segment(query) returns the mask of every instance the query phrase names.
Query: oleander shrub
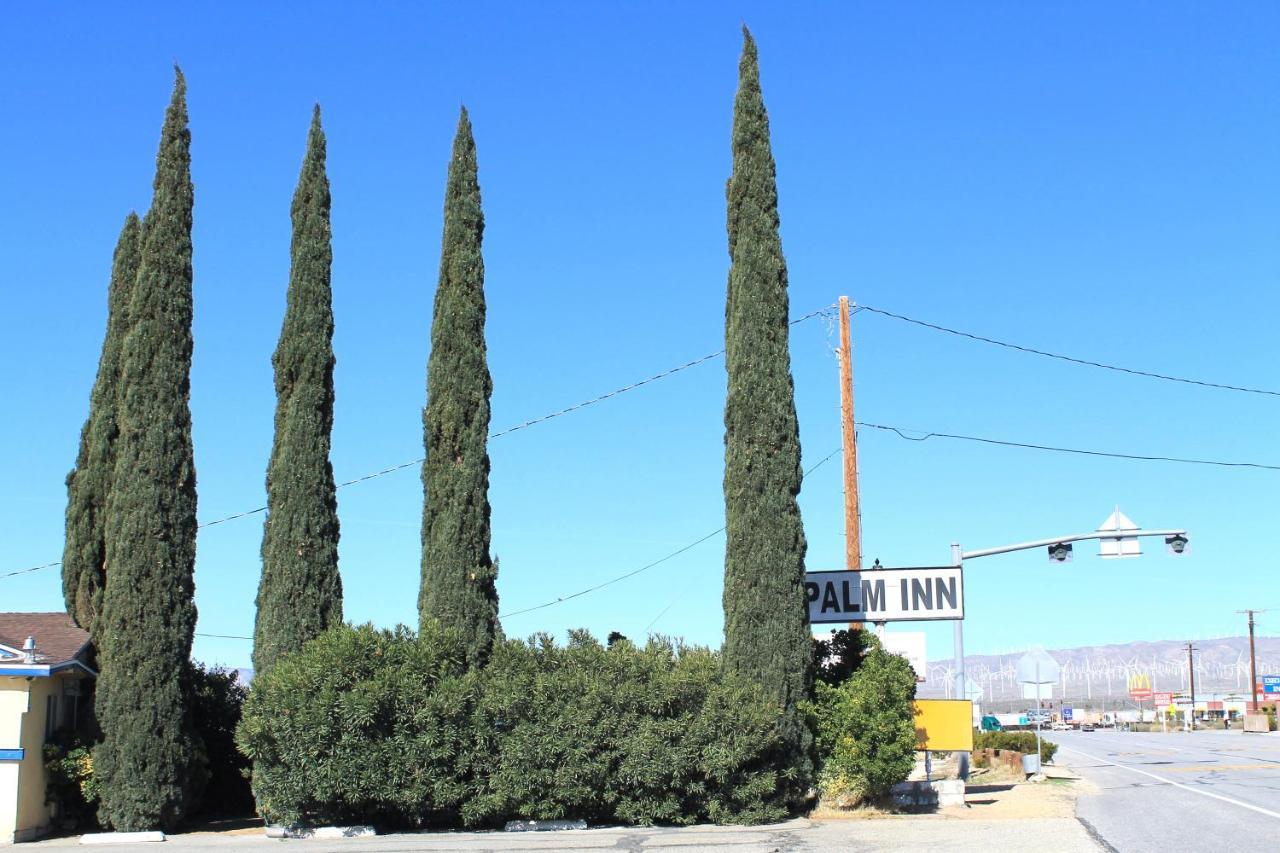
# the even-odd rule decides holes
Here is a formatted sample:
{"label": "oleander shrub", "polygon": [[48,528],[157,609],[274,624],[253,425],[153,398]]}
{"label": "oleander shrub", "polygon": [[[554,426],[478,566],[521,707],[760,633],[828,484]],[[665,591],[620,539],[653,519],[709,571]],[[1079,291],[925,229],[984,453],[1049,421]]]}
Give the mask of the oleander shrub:
{"label": "oleander shrub", "polygon": [[749,823],[778,819],[786,814],[777,712],[754,685],[723,673],[718,654],[657,637],[641,648],[622,638],[606,648],[585,632],[574,631],[567,645],[559,646],[546,634],[498,644],[482,677],[481,724],[482,751],[495,757],[466,815],[468,824],[493,823],[507,818],[554,819],[580,818],[595,822],[686,824],[702,821]]}
{"label": "oleander shrub", "polygon": [[[988,748],[1013,751],[1033,755],[1036,751],[1036,734],[1031,731],[1008,732],[1004,731],[985,731],[974,733],[974,752],[976,753]],[[1040,756],[1042,764],[1050,763],[1058,749],[1058,744],[1049,741],[1042,736],[1040,740]]]}
{"label": "oleander shrub", "polygon": [[299,652],[280,658],[268,673],[254,679],[237,734],[238,745],[253,763],[252,788],[259,812],[270,822],[330,824],[367,823],[398,828],[453,824],[473,788],[474,736],[471,726],[478,690],[476,677],[463,669],[463,647],[456,637],[431,632],[418,637],[402,626],[391,632],[368,626],[336,626],[307,643]]}
{"label": "oleander shrub", "polygon": [[260,812],[271,822],[362,823],[399,827],[494,826],[512,819],[584,819],[594,823],[683,824],[705,821],[749,823],[785,817],[788,768],[778,730],[779,712],[754,685],[723,672],[718,653],[657,638],[640,648],[623,638],[606,647],[584,632],[572,632],[565,646],[545,635],[496,642],[484,668],[467,670],[459,639],[431,628],[419,638],[403,627],[390,631],[344,626],[327,631],[254,682],[238,734],[239,745],[253,760],[253,788]]}

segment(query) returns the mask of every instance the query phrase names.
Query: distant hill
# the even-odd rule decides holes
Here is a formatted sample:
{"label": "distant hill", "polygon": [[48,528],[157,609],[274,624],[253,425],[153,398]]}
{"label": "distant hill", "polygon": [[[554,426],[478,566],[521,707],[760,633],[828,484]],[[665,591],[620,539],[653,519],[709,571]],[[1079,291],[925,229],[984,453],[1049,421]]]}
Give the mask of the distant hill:
{"label": "distant hill", "polygon": [[[1185,641],[1166,640],[1048,650],[1062,668],[1062,679],[1053,689],[1053,700],[1127,700],[1128,677],[1132,673],[1147,674],[1155,691],[1182,691],[1187,689],[1187,654]],[[1248,637],[1240,636],[1196,641],[1196,693],[1247,693],[1249,674]],[[1016,663],[1025,650],[1005,654],[966,656],[966,677],[982,687],[984,703],[1021,702],[1022,690],[1015,677]],[[949,697],[954,663],[951,659],[929,661],[926,682],[920,686],[919,695],[926,697]],[[1255,637],[1258,676],[1280,674],[1280,637]]]}

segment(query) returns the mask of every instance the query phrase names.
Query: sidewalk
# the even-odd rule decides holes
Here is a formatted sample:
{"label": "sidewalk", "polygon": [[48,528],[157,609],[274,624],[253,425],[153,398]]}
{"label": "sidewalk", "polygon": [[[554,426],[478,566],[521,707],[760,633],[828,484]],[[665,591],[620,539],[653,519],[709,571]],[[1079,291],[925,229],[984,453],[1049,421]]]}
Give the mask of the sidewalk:
{"label": "sidewalk", "polygon": [[[855,820],[825,821],[798,819],[779,824],[751,827],[700,826],[687,828],[653,828],[625,827],[529,833],[480,832],[398,834],[354,839],[281,841],[266,838],[263,834],[190,833],[170,836],[165,844],[117,845],[99,849],[113,853],[175,853],[179,851],[237,853],[328,853],[371,853],[457,851],[461,853],[505,851],[617,850],[624,851],[731,851],[735,853],[779,853],[786,851],[812,851],[816,853],[836,853],[840,851],[892,851],[942,847],[948,850],[975,853],[1036,849],[1067,853],[1100,850],[1074,817],[1012,820],[953,819],[943,815],[917,815]],[[49,853],[80,848],[76,837],[29,843],[15,849],[16,853]]]}

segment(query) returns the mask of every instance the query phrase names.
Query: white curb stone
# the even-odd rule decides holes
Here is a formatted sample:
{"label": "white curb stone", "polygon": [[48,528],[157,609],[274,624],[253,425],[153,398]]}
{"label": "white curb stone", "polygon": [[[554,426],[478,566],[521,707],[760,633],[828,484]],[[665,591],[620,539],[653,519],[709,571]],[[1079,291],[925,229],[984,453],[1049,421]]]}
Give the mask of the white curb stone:
{"label": "white curb stone", "polygon": [[584,820],[571,821],[565,820],[531,821],[514,820],[508,822],[503,829],[508,832],[579,830],[584,830],[588,827]]}
{"label": "white curb stone", "polygon": [[116,844],[153,842],[164,842],[166,838],[165,833],[158,831],[144,831],[140,832],[114,832],[85,834],[81,836],[80,843],[85,845]]}

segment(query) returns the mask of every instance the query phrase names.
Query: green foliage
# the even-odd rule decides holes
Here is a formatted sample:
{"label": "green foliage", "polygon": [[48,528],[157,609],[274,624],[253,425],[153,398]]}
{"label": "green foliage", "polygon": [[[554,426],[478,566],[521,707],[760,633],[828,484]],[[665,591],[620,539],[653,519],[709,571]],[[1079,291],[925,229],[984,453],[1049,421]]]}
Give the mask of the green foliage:
{"label": "green foliage", "polygon": [[732,132],[733,171],[727,187],[729,251],[731,258],[726,311],[726,363],[728,386],[725,413],[725,494],[727,535],[723,600],[725,628],[724,661],[729,670],[758,683],[785,713],[781,731],[798,771],[796,795],[802,794],[811,778],[809,733],[796,707],[809,696],[813,655],[804,588],[806,542],[796,497],[801,489],[800,446],[788,347],[787,271],[780,242],[775,167],[770,145],[768,120],[761,91],[755,42],[745,28]]}
{"label": "green foliage", "polygon": [[891,787],[907,778],[914,764],[916,741],[914,718],[915,675],[904,658],[886,652],[871,638],[870,649],[859,667],[848,680],[835,687],[820,681],[816,686],[812,714],[816,731],[816,746],[822,765],[820,781],[824,796],[856,800],[879,800],[887,796]]}
{"label": "green foliage", "polygon": [[[981,731],[974,734],[974,752],[979,753],[985,749],[1009,750],[1026,754],[1036,754],[1036,734],[1031,731]],[[1042,764],[1051,763],[1059,745],[1046,740],[1042,736],[1040,740],[1040,756]]]}
{"label": "green foliage", "polygon": [[777,713],[752,684],[724,673],[716,653],[654,639],[642,649],[623,639],[606,648],[582,631],[573,633],[567,646],[557,646],[546,636],[498,642],[485,668],[466,668],[463,638],[431,627],[418,638],[402,627],[391,633],[366,626],[332,628],[254,682],[238,733],[238,744],[254,761],[253,784],[260,811],[271,821],[360,822],[402,827],[493,826],[514,818],[581,818],[596,822],[687,824],[701,820],[752,822],[780,819],[786,811]]}
{"label": "green foliage", "polygon": [[471,790],[474,740],[470,726],[477,691],[476,676],[464,673],[462,644],[437,632],[418,639],[402,626],[393,632],[364,627],[335,626],[305,645],[303,651],[280,659],[270,671],[254,680],[237,735],[239,747],[253,762],[253,791],[259,811],[268,820],[286,823],[307,820],[322,823],[376,822],[385,826],[451,825]]}
{"label": "green foliage", "polygon": [[130,328],[122,344],[115,469],[107,506],[104,559],[109,573],[95,627],[100,666],[95,708],[104,739],[94,752],[94,764],[101,781],[100,821],[120,831],[170,829],[179,822],[202,773],[181,680],[189,659],[196,614],[193,577],[196,531],[196,491],[188,401],[192,343],[192,189],[184,79],[180,70],[162,131],[152,204],[142,227],[143,238],[137,282],[128,309]]}
{"label": "green foliage", "polygon": [[753,684],[722,674],[717,655],[703,648],[685,648],[657,638],[641,649],[623,639],[606,648],[584,632],[572,632],[567,646],[557,646],[544,634],[528,642],[510,641],[500,644],[485,671],[479,731],[486,734],[483,752],[495,756],[478,796],[466,814],[469,823],[496,823],[508,818],[553,819],[581,818],[594,822],[686,824],[701,820],[748,823],[782,818],[786,813],[780,786],[778,717]]}
{"label": "green foliage", "polygon": [[489,458],[487,448],[492,382],[486,362],[484,272],[481,248],[484,227],[474,139],[466,109],[462,109],[447,176],[440,274],[435,297],[427,382],[427,404],[423,413],[425,461],[421,470],[425,496],[422,529],[422,576],[419,600],[420,625],[433,621],[462,635],[469,663],[484,663],[498,633],[497,563],[490,558]]}
{"label": "green foliage", "polygon": [[235,733],[248,692],[235,670],[208,668],[199,663],[191,663],[186,672],[186,691],[190,702],[193,729],[207,761],[207,783],[193,810],[213,816],[236,816],[252,813],[254,803],[249,781],[249,762],[236,746]]}
{"label": "green foliage", "polygon": [[831,686],[838,686],[848,680],[861,664],[870,650],[876,647],[877,642],[873,634],[866,630],[832,629],[828,640],[813,638],[813,664],[815,680]]}
{"label": "green foliage", "polygon": [[91,742],[77,734],[60,734],[44,746],[43,755],[47,781],[46,802],[55,806],[58,820],[72,824],[73,829],[97,827],[96,816],[99,797],[99,783],[93,767]]}
{"label": "green foliage", "polygon": [[331,263],[330,192],[325,169],[326,143],[317,106],[313,115],[305,158],[292,204],[291,270],[285,317],[273,361],[277,399],[274,440],[267,476],[267,514],[262,545],[262,575],[258,591],[253,657],[255,675],[265,674],[279,657],[292,652],[342,618],[342,586],[338,568],[339,525],[334,478],[329,456],[333,422],[335,357],[331,346],[334,328],[330,274]]}
{"label": "green foliage", "polygon": [[97,375],[91,394],[89,416],[82,430],[76,465],[67,478],[68,501],[66,513],[66,532],[62,564],[64,597],[67,612],[80,627],[92,631],[94,620],[100,609],[102,592],[105,582],[105,512],[114,474],[117,427],[117,396],[120,377],[122,344],[130,325],[128,312],[138,272],[141,227],[137,215],[131,212],[126,219],[115,249],[108,293],[108,320]]}

